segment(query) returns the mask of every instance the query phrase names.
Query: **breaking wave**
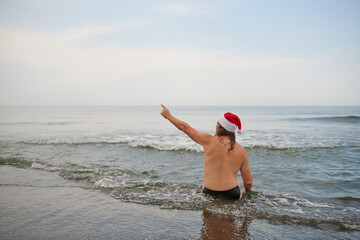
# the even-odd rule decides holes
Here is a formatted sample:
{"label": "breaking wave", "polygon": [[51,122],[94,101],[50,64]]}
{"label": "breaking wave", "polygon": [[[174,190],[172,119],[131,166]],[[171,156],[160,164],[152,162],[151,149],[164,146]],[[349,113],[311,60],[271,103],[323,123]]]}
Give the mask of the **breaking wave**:
{"label": "breaking wave", "polygon": [[[187,151],[200,153],[203,152],[203,148],[184,135],[153,135],[149,134],[139,135],[121,134],[123,135],[86,137],[78,138],[54,138],[38,139],[36,138],[16,141],[16,143],[35,145],[102,145],[115,144],[126,145],[132,148],[143,148],[152,149],[160,151]],[[326,143],[317,141],[310,141],[298,139],[291,139],[283,138],[276,141],[269,136],[262,136],[252,135],[237,139],[237,140],[242,146],[250,150],[287,150],[310,149],[327,149],[349,147],[360,147],[359,142],[349,143],[340,142],[335,139],[331,142]]]}

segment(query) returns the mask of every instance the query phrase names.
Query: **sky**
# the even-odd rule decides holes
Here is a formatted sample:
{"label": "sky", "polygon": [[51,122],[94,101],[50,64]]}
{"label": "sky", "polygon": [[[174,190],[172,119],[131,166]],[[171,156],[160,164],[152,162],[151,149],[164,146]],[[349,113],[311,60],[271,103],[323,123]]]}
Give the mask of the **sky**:
{"label": "sky", "polygon": [[360,0],[225,0],[219,1],[181,0],[128,0],[124,1],[100,0],[0,0],[0,106],[44,106],[161,105],[218,105],[257,106],[280,105],[360,105]]}

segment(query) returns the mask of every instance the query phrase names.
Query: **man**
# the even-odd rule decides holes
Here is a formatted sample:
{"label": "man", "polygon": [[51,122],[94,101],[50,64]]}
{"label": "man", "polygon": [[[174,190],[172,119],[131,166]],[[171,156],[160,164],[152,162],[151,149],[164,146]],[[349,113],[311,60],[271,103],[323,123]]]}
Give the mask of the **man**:
{"label": "man", "polygon": [[221,116],[216,126],[216,135],[214,136],[204,133],[198,131],[185,122],[178,119],[171,115],[170,111],[165,106],[161,105],[163,109],[160,114],[180,130],[187,134],[190,138],[203,147],[204,151],[204,177],[202,193],[203,193],[226,199],[240,199],[242,195],[241,191],[241,187],[237,177],[238,170],[240,170],[244,186],[246,191],[251,191],[252,187],[252,177],[250,171],[248,155],[245,149],[239,144],[235,142],[235,132],[237,128],[241,131],[241,123],[239,118],[235,115],[231,113],[226,113]]}

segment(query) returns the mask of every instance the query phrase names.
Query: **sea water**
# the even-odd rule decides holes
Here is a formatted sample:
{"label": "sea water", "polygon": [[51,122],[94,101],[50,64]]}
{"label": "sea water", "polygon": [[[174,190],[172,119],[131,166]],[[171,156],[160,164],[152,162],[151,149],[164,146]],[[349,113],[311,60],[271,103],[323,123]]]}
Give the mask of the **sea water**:
{"label": "sea water", "polygon": [[[283,224],[296,224],[317,228],[330,227],[339,231],[360,231],[360,107],[341,106],[333,107],[316,106],[308,107],[228,107],[224,106],[204,107],[190,107],[168,106],[172,114],[200,131],[214,135],[216,123],[221,114],[228,111],[238,115],[242,122],[242,133],[236,136],[236,141],[245,148],[249,155],[251,172],[253,177],[253,192],[244,194],[242,201],[221,201],[200,193],[203,179],[203,148],[195,143],[160,115],[161,106],[152,107],[0,107],[0,164],[21,168],[36,169],[42,171],[53,172],[65,179],[82,183],[101,190],[120,201],[142,204],[150,204],[163,208],[196,211],[205,209],[211,213],[238,218],[262,219]],[[240,173],[238,177],[242,184]]]}

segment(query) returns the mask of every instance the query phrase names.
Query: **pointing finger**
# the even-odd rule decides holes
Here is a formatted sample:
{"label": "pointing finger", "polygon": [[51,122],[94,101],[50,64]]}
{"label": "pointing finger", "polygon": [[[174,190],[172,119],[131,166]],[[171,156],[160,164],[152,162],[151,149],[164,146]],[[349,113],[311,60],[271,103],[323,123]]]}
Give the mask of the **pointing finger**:
{"label": "pointing finger", "polygon": [[161,106],[165,109],[167,109],[162,103]]}

